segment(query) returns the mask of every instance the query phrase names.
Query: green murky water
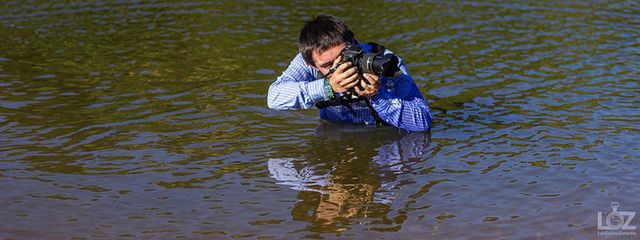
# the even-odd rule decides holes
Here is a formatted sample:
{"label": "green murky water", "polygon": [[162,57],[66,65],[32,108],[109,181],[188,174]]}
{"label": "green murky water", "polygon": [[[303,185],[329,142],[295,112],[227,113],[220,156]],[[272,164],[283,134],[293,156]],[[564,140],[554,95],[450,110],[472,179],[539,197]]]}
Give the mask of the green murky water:
{"label": "green murky water", "polygon": [[[132,2],[4,1],[0,9],[0,238],[17,239],[104,238],[329,238],[390,239],[441,238],[597,238],[597,214],[611,212],[610,202],[619,202],[621,211],[639,211],[640,117],[640,4],[635,1],[465,1],[340,3],[263,1],[253,2]],[[401,133],[391,128],[371,128],[320,123],[316,110],[280,112],[266,108],[266,89],[295,55],[297,34],[304,21],[321,11],[343,17],[361,41],[380,42],[403,57],[435,115],[432,133]],[[630,225],[640,225],[636,218]]]}

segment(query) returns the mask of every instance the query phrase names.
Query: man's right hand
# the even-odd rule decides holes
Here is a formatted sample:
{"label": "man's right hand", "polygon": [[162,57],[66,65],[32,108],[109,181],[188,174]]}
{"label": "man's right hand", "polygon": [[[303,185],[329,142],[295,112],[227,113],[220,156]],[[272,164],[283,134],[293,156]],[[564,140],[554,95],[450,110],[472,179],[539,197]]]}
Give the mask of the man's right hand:
{"label": "man's right hand", "polygon": [[339,55],[334,61],[333,68],[337,68],[329,77],[329,81],[332,88],[334,92],[339,93],[343,93],[354,87],[358,82],[358,78],[357,69],[351,66],[351,62],[347,62],[337,66],[343,58]]}

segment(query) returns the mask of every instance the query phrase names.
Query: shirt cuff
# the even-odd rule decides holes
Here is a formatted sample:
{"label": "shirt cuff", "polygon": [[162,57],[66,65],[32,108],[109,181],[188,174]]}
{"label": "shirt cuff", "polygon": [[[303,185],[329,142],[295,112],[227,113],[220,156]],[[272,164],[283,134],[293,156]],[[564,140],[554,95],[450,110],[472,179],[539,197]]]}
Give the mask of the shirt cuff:
{"label": "shirt cuff", "polygon": [[314,103],[324,100],[329,100],[325,93],[324,88],[324,78],[321,78],[308,83],[308,89],[310,100]]}

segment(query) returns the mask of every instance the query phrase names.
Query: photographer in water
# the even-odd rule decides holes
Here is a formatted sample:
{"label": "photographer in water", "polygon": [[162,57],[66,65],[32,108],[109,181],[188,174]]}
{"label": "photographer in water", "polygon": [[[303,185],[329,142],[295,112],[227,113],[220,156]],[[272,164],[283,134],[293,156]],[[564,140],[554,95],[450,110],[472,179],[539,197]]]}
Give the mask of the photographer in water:
{"label": "photographer in water", "polygon": [[271,84],[268,94],[268,106],[272,109],[282,110],[308,108],[314,106],[319,107],[321,118],[330,121],[356,123],[372,125],[390,125],[411,131],[427,131],[431,125],[431,114],[425,100],[399,57],[375,43],[362,44],[355,40],[354,35],[340,19],[331,15],[319,14],[301,29],[299,40],[299,51],[286,70]]}

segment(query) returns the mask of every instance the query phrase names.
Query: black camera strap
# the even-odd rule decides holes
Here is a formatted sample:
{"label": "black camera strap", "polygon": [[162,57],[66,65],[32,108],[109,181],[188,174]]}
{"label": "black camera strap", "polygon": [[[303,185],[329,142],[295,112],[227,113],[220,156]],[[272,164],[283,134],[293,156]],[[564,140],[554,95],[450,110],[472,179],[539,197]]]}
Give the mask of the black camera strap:
{"label": "black camera strap", "polygon": [[341,105],[346,107],[355,117],[356,113],[351,104],[352,103],[364,101],[367,107],[370,111],[372,115],[376,122],[376,125],[387,125],[389,124],[382,120],[377,112],[371,104],[369,99],[359,97],[355,98],[347,97],[346,95],[344,96],[335,98],[334,100],[328,101],[321,101],[316,103],[315,106],[321,109],[332,106],[339,106]]}
{"label": "black camera strap", "polygon": [[[356,114],[351,105],[351,103],[365,101],[366,106],[367,106],[376,122],[376,125],[390,125],[383,120],[382,120],[376,110],[372,106],[369,99],[358,96],[354,93],[355,94],[348,94],[340,97],[336,97],[335,99],[327,101],[321,101],[316,103],[315,106],[321,109],[331,106],[337,106],[341,105],[344,106],[355,116]],[[366,44],[371,47],[370,53],[384,53],[386,49],[381,45],[376,43],[370,42]],[[316,79],[321,79],[327,77],[318,71],[317,74]],[[333,67],[327,75],[329,76],[336,70]]]}
{"label": "black camera strap", "polygon": [[369,99],[365,99],[365,102],[367,106],[370,110],[372,115],[374,118],[376,122],[376,125],[383,126],[388,125],[390,125],[383,120],[382,120],[377,112],[372,106]]}
{"label": "black camera strap", "polygon": [[382,120],[377,112],[371,104],[369,99],[355,95],[355,94],[348,93],[348,94],[337,97],[335,99],[327,101],[320,101],[315,104],[317,108],[321,109],[332,106],[339,106],[341,105],[347,108],[353,116],[356,116],[356,113],[351,104],[352,103],[364,101],[367,107],[370,111],[372,115],[376,122],[376,125],[382,126],[385,125],[390,125]]}

